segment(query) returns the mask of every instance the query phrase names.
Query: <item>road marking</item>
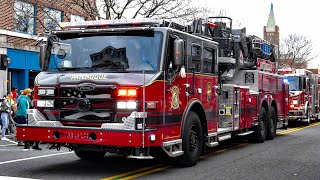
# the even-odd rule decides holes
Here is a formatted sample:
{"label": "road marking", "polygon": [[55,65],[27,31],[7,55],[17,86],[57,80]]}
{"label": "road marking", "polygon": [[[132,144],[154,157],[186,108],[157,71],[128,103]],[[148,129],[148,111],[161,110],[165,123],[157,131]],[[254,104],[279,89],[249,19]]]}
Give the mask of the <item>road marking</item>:
{"label": "road marking", "polygon": [[[121,180],[128,180],[143,176],[149,174],[160,171],[167,169],[172,166],[168,165],[165,165],[167,166],[164,166],[153,169],[136,174],[122,178],[118,178]],[[217,154],[230,150],[240,147],[242,147],[248,145],[248,143],[242,143],[244,144],[240,144],[223,149],[217,150],[206,155],[200,157],[200,159],[202,159],[206,158],[215,154]]]}
{"label": "road marking", "polygon": [[320,122],[316,122],[318,123],[315,123],[311,125],[303,127],[299,127],[283,131],[282,131],[276,134],[278,135],[282,135],[287,134],[293,132],[294,132],[308,128],[320,125]]}
{"label": "road marking", "polygon": [[0,147],[13,146],[18,146],[15,144],[8,144],[4,145],[0,145]]}
{"label": "road marking", "polygon": [[18,143],[9,139],[4,141],[10,142],[14,144],[18,144]]}
{"label": "road marking", "polygon": [[140,173],[129,176],[122,178],[119,179],[121,180],[128,180],[143,176],[149,174],[160,171],[164,170],[172,166],[168,165],[166,166],[160,167],[153,169]]}
{"label": "road marking", "polygon": [[[139,169],[125,173],[124,173],[106,178],[100,179],[103,180],[116,180],[114,179],[121,180],[127,180],[132,179],[143,176],[149,174],[167,169],[172,166],[168,165],[167,165],[160,164],[156,165]],[[244,144],[240,144],[233,146],[228,146],[225,148],[224,149],[216,150],[206,155],[200,157],[200,159],[203,159],[207,157],[212,155],[217,154],[233,149],[247,145],[249,144],[247,143],[242,143]]]}
{"label": "road marking", "polygon": [[300,127],[298,128],[294,128],[282,131],[277,133],[278,134],[285,134],[290,132],[293,131],[303,129]]}
{"label": "road marking", "polygon": [[[152,166],[139,169],[125,173],[124,173],[107,178],[101,179],[104,180],[109,180],[116,179],[127,180],[132,179],[146,175],[156,172],[164,170],[172,166],[168,165],[159,165],[161,164],[153,166]],[[200,157],[200,159],[203,159],[213,155],[217,154],[230,150],[248,145],[250,143],[243,143],[241,144],[240,144],[222,149],[211,152],[210,153]],[[299,127],[287,130],[282,131],[276,134],[278,135],[282,135],[305,129],[310,127],[314,127],[315,126],[320,125],[320,122],[304,127]]]}
{"label": "road marking", "polygon": [[2,179],[5,180],[3,179],[8,180],[35,180],[37,179],[27,178],[16,177],[4,176],[0,176],[0,180]]}
{"label": "road marking", "polygon": [[154,168],[156,168],[160,166],[163,166],[163,164],[156,164],[158,165],[150,166],[146,167],[135,170],[120,174],[106,178],[100,179],[103,180],[108,180],[117,179],[128,176],[129,175],[130,175],[141,172],[142,171],[148,170]]}
{"label": "road marking", "polygon": [[69,154],[74,152],[64,152],[62,153],[50,154],[48,155],[38,156],[26,158],[19,159],[6,161],[0,162],[0,165],[12,163],[24,161],[30,160],[43,158],[55,156]]}

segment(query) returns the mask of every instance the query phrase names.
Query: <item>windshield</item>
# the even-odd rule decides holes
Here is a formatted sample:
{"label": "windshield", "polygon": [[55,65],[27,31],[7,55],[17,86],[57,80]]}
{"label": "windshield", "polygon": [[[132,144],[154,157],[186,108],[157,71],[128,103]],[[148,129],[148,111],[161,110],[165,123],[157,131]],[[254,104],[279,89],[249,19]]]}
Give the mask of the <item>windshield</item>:
{"label": "windshield", "polygon": [[155,71],[159,69],[160,56],[161,56],[162,33],[158,32],[147,33],[149,34],[130,34],[102,36],[76,37],[75,38],[62,40],[58,38],[52,44],[50,51],[51,52],[48,65],[48,71],[61,70],[83,70],[90,69],[88,70],[117,71]]}
{"label": "windshield", "polygon": [[290,76],[285,78],[288,80],[289,86],[289,91],[300,91],[299,81],[299,77],[295,76]]}

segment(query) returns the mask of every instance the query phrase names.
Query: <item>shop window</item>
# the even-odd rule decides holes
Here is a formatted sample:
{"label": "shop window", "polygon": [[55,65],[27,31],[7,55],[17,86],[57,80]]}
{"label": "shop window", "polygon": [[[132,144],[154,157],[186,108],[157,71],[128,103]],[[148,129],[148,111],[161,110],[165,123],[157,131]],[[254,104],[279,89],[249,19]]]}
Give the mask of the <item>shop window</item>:
{"label": "shop window", "polygon": [[19,1],[15,1],[14,4],[14,31],[29,34],[35,34],[35,6],[32,4],[31,4],[24,2]]}

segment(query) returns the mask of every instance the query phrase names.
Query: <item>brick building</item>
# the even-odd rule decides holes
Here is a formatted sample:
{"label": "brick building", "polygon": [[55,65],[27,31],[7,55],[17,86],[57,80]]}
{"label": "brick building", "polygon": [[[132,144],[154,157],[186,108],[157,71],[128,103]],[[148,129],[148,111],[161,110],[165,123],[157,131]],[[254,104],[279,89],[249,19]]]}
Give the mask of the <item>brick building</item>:
{"label": "brick building", "polygon": [[0,97],[13,87],[17,87],[19,89],[23,89],[27,87],[33,87],[34,79],[40,70],[38,55],[39,47],[36,46],[37,39],[41,36],[40,34],[47,30],[59,29],[59,23],[65,21],[81,21],[89,18],[81,9],[75,5],[73,5],[66,0],[0,0],[0,54],[5,54],[9,57],[11,61],[6,70],[0,70]]}

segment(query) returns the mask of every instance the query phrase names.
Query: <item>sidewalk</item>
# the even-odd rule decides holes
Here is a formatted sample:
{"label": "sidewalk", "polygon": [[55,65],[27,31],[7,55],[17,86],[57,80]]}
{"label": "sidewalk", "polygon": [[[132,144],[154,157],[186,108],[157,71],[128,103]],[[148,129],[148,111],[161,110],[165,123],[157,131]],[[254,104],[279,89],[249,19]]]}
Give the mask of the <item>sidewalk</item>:
{"label": "sidewalk", "polygon": [[[16,142],[16,138],[14,134],[12,133],[10,134],[6,134],[5,136],[9,139]],[[2,132],[0,128],[0,139],[2,137]],[[0,140],[0,141],[1,141],[2,140]]]}

